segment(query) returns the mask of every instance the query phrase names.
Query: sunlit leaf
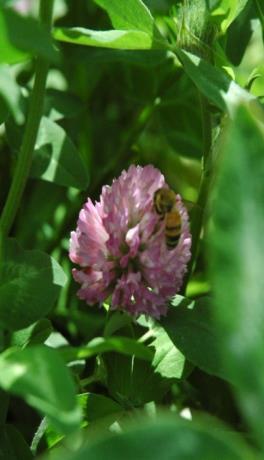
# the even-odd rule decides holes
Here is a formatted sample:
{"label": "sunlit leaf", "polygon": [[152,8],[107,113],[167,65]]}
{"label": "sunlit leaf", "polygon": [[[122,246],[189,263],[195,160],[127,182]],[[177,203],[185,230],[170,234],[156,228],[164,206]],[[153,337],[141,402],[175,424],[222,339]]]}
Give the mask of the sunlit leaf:
{"label": "sunlit leaf", "polygon": [[219,0],[212,9],[212,13],[213,17],[219,17],[219,20],[222,32],[225,32],[230,25],[241,12],[245,7],[249,0]]}
{"label": "sunlit leaf", "polygon": [[23,348],[29,345],[34,345],[44,343],[49,336],[53,330],[50,320],[46,319],[42,319],[26,328],[15,332],[12,335],[12,346],[20,347]]}
{"label": "sunlit leaf", "polygon": [[166,378],[170,379],[175,378],[180,379],[183,375],[184,368],[185,362],[185,358],[183,354],[176,347],[174,343],[166,332],[164,328],[159,326],[158,324],[154,324],[153,329],[153,334],[155,338],[151,343],[151,345],[155,350],[154,358],[153,359],[152,364],[156,372]]}
{"label": "sunlit leaf", "polygon": [[127,0],[121,4],[119,0],[94,0],[97,4],[106,10],[111,20],[112,24],[116,29],[129,30],[140,30],[145,32],[149,35],[152,35],[153,32],[154,20],[150,12],[144,3],[140,0]]}
{"label": "sunlit leaf", "polygon": [[177,54],[183,65],[185,71],[202,93],[221,110],[227,111],[232,115],[236,106],[243,102],[249,104],[256,100],[254,96],[249,93],[228,77],[226,73],[215,67],[214,67],[203,59],[184,50],[177,49]]}
{"label": "sunlit leaf", "polygon": [[54,38],[60,41],[71,43],[78,45],[82,45],[127,50],[148,49],[152,48],[152,37],[145,32],[137,30],[118,30],[98,31],[76,27],[74,28],[58,28],[54,29],[53,34]]}

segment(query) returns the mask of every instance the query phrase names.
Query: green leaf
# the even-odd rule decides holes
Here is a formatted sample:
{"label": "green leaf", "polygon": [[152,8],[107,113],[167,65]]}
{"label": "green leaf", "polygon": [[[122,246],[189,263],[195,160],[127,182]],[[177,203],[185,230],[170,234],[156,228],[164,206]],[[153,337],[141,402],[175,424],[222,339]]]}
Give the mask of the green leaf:
{"label": "green leaf", "polygon": [[149,361],[153,358],[153,352],[149,348],[133,339],[125,337],[120,337],[115,336],[106,338],[99,337],[95,338],[88,343],[85,347],[81,347],[77,348],[69,347],[61,348],[60,352],[66,361],[71,361],[77,359],[89,358],[100,353],[104,353],[113,351],[130,356],[133,355],[141,359]]}
{"label": "green leaf", "polygon": [[219,165],[218,178],[216,185],[213,213],[213,228],[211,236],[211,275],[215,296],[216,322],[221,338],[222,358],[239,390],[241,403],[246,415],[258,434],[264,448],[262,427],[264,406],[264,314],[263,303],[264,281],[263,275],[264,257],[264,216],[263,212],[264,192],[264,139],[263,128],[243,105],[238,110],[226,134]]}
{"label": "green leaf", "polygon": [[221,0],[217,2],[217,6],[213,9],[212,14],[213,17],[220,17],[220,24],[222,32],[225,33],[228,28],[230,25],[243,10],[248,2],[248,0]]}
{"label": "green leaf", "polygon": [[58,54],[53,45],[50,35],[44,27],[34,19],[29,17],[23,17],[16,13],[10,9],[5,9],[0,7],[0,41],[1,45],[0,50],[0,63],[4,63],[13,64],[28,59],[32,55],[36,54],[53,62],[58,62]]}
{"label": "green leaf", "polygon": [[75,396],[75,390],[73,382],[68,370],[56,350],[43,346],[31,346],[23,350],[11,349],[0,355],[0,386],[6,390],[24,398],[26,402],[47,416],[53,426],[59,431],[65,434],[69,433],[75,430],[79,427],[81,419],[81,414]]}
{"label": "green leaf", "polygon": [[229,380],[229,375],[226,371],[223,365],[220,365],[220,358],[219,353],[220,341],[217,334],[217,329],[212,319],[212,310],[211,299],[204,297],[193,301],[177,295],[172,302],[167,317],[161,320],[160,322],[174,344],[184,355],[189,361],[206,372],[223,378]]}
{"label": "green leaf", "polygon": [[15,330],[24,328],[35,322],[46,315],[51,309],[59,293],[61,287],[65,285],[66,281],[66,277],[62,269],[54,259],[41,251],[35,250],[30,251],[22,249],[15,240],[11,239],[6,241],[3,260],[1,264],[0,291],[0,324],[6,328]]}
{"label": "green leaf", "polygon": [[34,345],[44,343],[48,337],[49,337],[53,330],[52,324],[50,320],[46,319],[42,319],[26,328],[15,332],[12,334],[12,338],[11,345],[14,346],[23,348],[29,345]]}
{"label": "green leaf", "polygon": [[21,93],[18,85],[12,75],[8,67],[9,66],[0,65],[0,98],[1,106],[3,103],[7,116],[9,111],[10,111],[15,120],[17,124],[22,124],[25,119],[24,114],[21,108]]}
{"label": "green leaf", "polygon": [[77,27],[72,28],[55,28],[53,31],[54,38],[60,41],[71,43],[78,45],[93,46],[98,47],[127,50],[142,50],[152,48],[152,37],[145,32],[137,30],[118,30],[98,31]]}
{"label": "green leaf", "polygon": [[231,25],[227,33],[226,42],[226,53],[231,62],[236,66],[239,65],[243,57],[245,51],[248,45],[253,33],[252,19],[256,16],[255,6],[252,2],[248,2],[246,6],[239,15],[236,19]]}
{"label": "green leaf", "polygon": [[144,404],[151,401],[156,401],[160,402],[171,386],[171,380],[164,378],[158,373],[156,373],[150,362],[145,361],[135,358],[136,357],[125,356],[115,353],[109,353],[103,356],[103,360],[107,373],[107,387],[110,394],[113,398],[121,404],[124,409],[131,409],[135,407],[140,407]]}
{"label": "green leaf", "polygon": [[127,313],[119,311],[114,311],[108,318],[104,328],[104,337],[108,337],[113,335],[118,331],[119,331],[127,326],[131,325],[133,318]]}
{"label": "green leaf", "polygon": [[107,11],[108,14],[115,29],[130,30],[140,30],[146,33],[151,36],[153,33],[154,20],[150,12],[144,3],[140,0],[127,0],[121,4],[119,0],[94,0],[97,4]]}
{"label": "green leaf", "polygon": [[[226,460],[253,460],[255,457],[244,444],[239,437],[232,434],[228,430],[218,426],[214,420],[210,420],[206,422],[188,422],[176,417],[162,416],[158,421],[150,423],[143,419],[138,419],[137,425],[118,435],[111,435],[92,444],[87,444],[78,451],[68,456],[67,460],[101,460],[105,459],[112,460],[133,460],[137,459],[152,460],[195,460],[199,459],[208,460],[215,460],[219,458]],[[62,454],[59,450],[54,460],[58,460],[63,458]]]}
{"label": "green leaf", "polygon": [[155,338],[151,344],[151,345],[155,350],[154,358],[153,359],[152,364],[156,372],[165,378],[170,379],[175,378],[180,379],[183,374],[185,362],[185,358],[183,354],[177,349],[175,345],[166,332],[163,328],[155,324],[153,330],[153,334]]}
{"label": "green leaf", "polygon": [[46,91],[44,103],[44,113],[46,117],[53,121],[60,120],[66,118],[74,118],[78,116],[84,109],[83,105],[80,99],[75,96],[64,91],[60,91],[49,87]]}
{"label": "green leaf", "polygon": [[[92,431],[95,427],[101,430],[104,426],[108,429],[114,422],[124,414],[122,407],[118,403],[107,397],[99,394],[91,393],[85,393],[77,395],[77,399],[78,403],[81,408],[83,416],[82,428],[91,426]],[[35,451],[42,437],[44,436],[49,449],[60,442],[64,437],[62,434],[54,430],[54,428],[47,423],[45,418],[41,423],[33,441],[34,449]]]}
{"label": "green leaf", "polygon": [[177,54],[187,74],[203,94],[220,109],[224,111],[228,111],[232,116],[236,106],[243,102],[249,104],[257,99],[228,77],[226,73],[216,68],[201,58],[186,51],[178,49]]}
{"label": "green leaf", "polygon": [[29,447],[20,433],[16,429],[16,428],[11,425],[2,425],[0,428],[0,459],[7,460],[32,460],[33,456],[31,452]]}
{"label": "green leaf", "polygon": [[[192,122],[190,128],[189,114],[184,112],[183,100],[175,101],[174,106],[171,98],[171,105],[166,106],[166,103],[173,94],[170,94],[161,100],[163,105],[163,102],[165,106],[161,105],[158,109],[158,118],[161,132],[169,144],[177,154],[190,158],[200,158],[202,154],[201,129],[200,122],[199,103],[198,99],[192,110]],[[191,97],[188,102],[185,97],[184,101],[186,105],[194,102],[197,94],[191,94]],[[179,92],[179,85],[175,87],[174,92]],[[175,114],[182,114],[179,116],[175,116]]]}
{"label": "green leaf", "polygon": [[107,417],[108,422],[109,420],[109,415],[113,416],[112,418],[116,419],[116,414],[121,413],[123,410],[121,406],[115,401],[105,396],[99,394],[91,393],[84,393],[78,396],[78,401],[82,408],[83,412],[83,417],[89,424],[100,419]]}
{"label": "green leaf", "polygon": [[35,177],[39,177],[44,180],[64,186],[71,186],[80,189],[86,189],[88,184],[88,172],[76,148],[64,130],[59,125],[45,117],[43,117],[41,121],[36,143],[31,170],[31,176]]}

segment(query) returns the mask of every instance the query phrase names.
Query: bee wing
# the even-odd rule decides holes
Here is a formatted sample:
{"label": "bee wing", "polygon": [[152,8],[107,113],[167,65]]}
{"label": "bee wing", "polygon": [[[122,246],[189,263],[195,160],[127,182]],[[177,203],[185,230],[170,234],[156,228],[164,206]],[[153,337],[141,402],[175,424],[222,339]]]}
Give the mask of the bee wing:
{"label": "bee wing", "polygon": [[201,207],[198,204],[188,200],[182,199],[184,200],[182,200],[188,212],[191,212],[195,210],[195,209],[199,209]]}

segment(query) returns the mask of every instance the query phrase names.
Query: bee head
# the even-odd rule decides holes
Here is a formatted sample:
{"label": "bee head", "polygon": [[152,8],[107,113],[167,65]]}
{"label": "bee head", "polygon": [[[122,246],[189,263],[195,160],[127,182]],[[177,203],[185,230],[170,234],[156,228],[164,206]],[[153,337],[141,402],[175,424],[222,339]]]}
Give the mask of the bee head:
{"label": "bee head", "polygon": [[154,197],[154,203],[156,210],[159,214],[163,214],[167,213],[171,211],[175,203],[176,197],[175,198],[175,194],[172,190],[165,188],[160,188],[155,192]]}

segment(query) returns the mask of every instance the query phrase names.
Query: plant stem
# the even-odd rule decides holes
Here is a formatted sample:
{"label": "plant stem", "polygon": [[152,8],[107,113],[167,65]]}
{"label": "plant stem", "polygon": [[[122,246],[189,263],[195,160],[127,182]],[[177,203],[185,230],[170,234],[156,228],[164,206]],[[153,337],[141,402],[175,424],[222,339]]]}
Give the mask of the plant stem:
{"label": "plant stem", "polygon": [[199,245],[200,236],[203,224],[204,217],[211,180],[212,160],[212,133],[211,118],[207,100],[199,92],[201,110],[203,137],[203,146],[202,169],[199,192],[197,202],[194,208],[191,223],[192,245],[191,253],[192,253],[187,272],[183,285],[182,292],[185,292],[189,280],[193,270],[195,261],[197,257]]}
{"label": "plant stem", "polygon": [[[26,183],[30,171],[35,144],[42,114],[45,90],[49,64],[43,57],[37,57],[36,63],[35,79],[30,101],[29,110],[23,139],[14,174],[11,186],[9,192],[2,214],[0,222],[0,232],[3,238],[8,236],[18,210]],[[50,30],[51,28],[53,5],[53,0],[40,0],[39,16],[40,22]]]}
{"label": "plant stem", "polygon": [[94,374],[94,375],[91,376],[87,378],[85,378],[81,380],[80,381],[80,385],[82,389],[93,383],[98,382],[99,380],[98,376]]}

